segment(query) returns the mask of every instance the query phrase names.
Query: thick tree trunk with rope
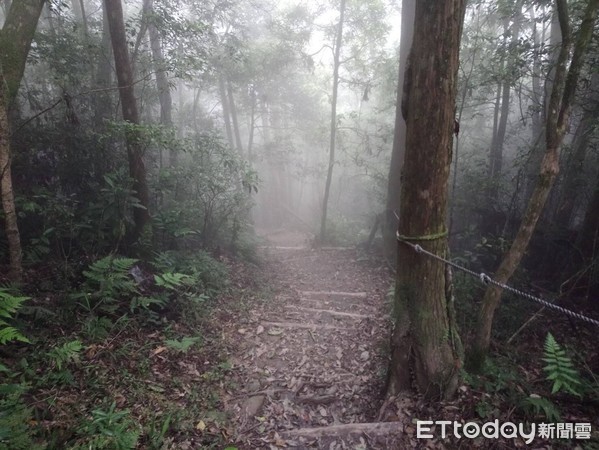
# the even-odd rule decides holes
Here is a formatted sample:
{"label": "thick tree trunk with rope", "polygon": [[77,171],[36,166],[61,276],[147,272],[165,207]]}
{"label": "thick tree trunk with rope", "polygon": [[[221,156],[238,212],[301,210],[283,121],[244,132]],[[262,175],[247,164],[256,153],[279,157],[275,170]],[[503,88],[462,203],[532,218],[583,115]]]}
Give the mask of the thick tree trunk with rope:
{"label": "thick tree trunk with rope", "polygon": [[[135,126],[140,123],[133,85],[133,77],[126,37],[121,0],[104,0],[108,17],[108,23],[110,32],[122,110],[123,120]],[[133,181],[133,187],[140,204],[144,208],[134,208],[133,215],[135,226],[128,240],[132,243],[138,241],[150,219],[149,210],[149,197],[143,153],[138,129],[133,127],[126,132],[126,142],[129,166],[129,174]]]}
{"label": "thick tree trunk with rope", "polygon": [[[569,70],[567,66],[571,44],[571,33],[566,0],[557,0],[557,6],[562,35],[562,43],[556,66],[552,92],[547,113],[546,134],[546,151],[542,161],[538,181],[530,199],[518,232],[511,247],[505,255],[493,279],[499,283],[506,283],[516,270],[525,252],[559,169],[559,150],[565,134],[580,71],[585,53],[592,35],[599,0],[590,0],[578,36]],[[479,370],[482,366],[490,345],[492,325],[495,311],[501,299],[502,289],[494,285],[489,285],[483,298],[475,340],[470,357],[471,369]]]}
{"label": "thick tree trunk with rope", "polygon": [[12,280],[20,281],[22,277],[22,252],[12,182],[11,155],[8,113],[14,104],[24,72],[27,58],[45,0],[24,0],[12,3],[5,20],[4,26],[0,32],[0,159],[0,186],[5,225],[5,230],[8,246],[10,270],[9,275]]}
{"label": "thick tree trunk with rope", "polygon": [[[454,126],[454,107],[456,95],[459,47],[466,4],[465,0],[440,1],[434,0],[420,0],[416,6],[414,36],[407,74],[407,96],[404,100],[407,127],[406,150],[403,171],[399,232],[401,238],[418,244],[434,254],[445,257],[448,251],[446,226],[447,216],[448,182]],[[461,361],[461,347],[452,314],[451,275],[445,264],[417,253],[409,246],[399,243],[396,294],[396,323],[391,342],[392,356],[388,375],[387,394],[391,396],[414,387],[427,398],[449,398],[455,393]]]}

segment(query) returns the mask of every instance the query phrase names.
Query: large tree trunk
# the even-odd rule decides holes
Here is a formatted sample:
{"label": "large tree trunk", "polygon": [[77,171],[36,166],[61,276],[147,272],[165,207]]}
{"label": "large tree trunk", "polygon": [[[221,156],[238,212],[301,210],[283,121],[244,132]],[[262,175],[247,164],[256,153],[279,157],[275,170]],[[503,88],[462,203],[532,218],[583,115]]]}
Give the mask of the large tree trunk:
{"label": "large tree trunk", "polygon": [[[562,43],[557,61],[552,91],[547,112],[546,131],[546,151],[542,161],[538,181],[530,199],[518,232],[511,247],[505,255],[493,278],[500,283],[505,283],[510,279],[520,262],[532,235],[559,169],[559,149],[564,137],[583,59],[591,37],[599,0],[590,0],[580,30],[569,70],[566,69],[571,45],[571,36],[566,0],[557,0],[558,13],[562,34]],[[470,360],[472,368],[476,370],[481,368],[490,345],[492,325],[495,311],[501,299],[502,289],[491,283],[485,292],[479,317],[479,322]]]}
{"label": "large tree trunk", "polygon": [[385,216],[383,222],[383,253],[388,262],[395,264],[397,255],[397,245],[395,235],[397,227],[397,221],[395,213],[399,211],[400,205],[401,173],[405,151],[406,129],[405,119],[401,113],[401,108],[405,85],[404,76],[413,36],[413,30],[416,0],[402,0],[401,35],[399,61],[399,72],[397,88],[396,113],[395,121],[394,136],[388,180]]}
{"label": "large tree trunk", "polygon": [[337,132],[337,103],[339,80],[340,56],[343,34],[344,19],[346,0],[340,0],[339,14],[340,13],[334,47],[334,56],[333,85],[331,113],[329,152],[329,159],[326,178],[319,238],[321,243],[326,242],[326,228],[328,205],[335,161],[336,134]]}
{"label": "large tree trunk", "polygon": [[0,33],[0,76],[2,83],[0,90],[0,185],[2,200],[2,206],[5,218],[5,230],[8,246],[10,270],[9,276],[15,281],[20,281],[22,277],[22,251],[13,191],[12,178],[9,122],[8,113],[14,106],[19,86],[23,76],[27,58],[45,0],[23,0],[17,2],[13,2],[8,13],[3,27]]}
{"label": "large tree trunk", "polygon": [[146,225],[150,221],[149,206],[149,195],[139,129],[135,126],[140,123],[133,85],[133,78],[126,38],[121,0],[104,0],[108,17],[108,23],[110,32],[122,110],[123,120],[134,126],[127,130],[126,141],[130,176],[133,181],[133,187],[140,204],[143,208],[133,208],[134,228],[129,237],[129,242],[134,243],[140,238]]}
{"label": "large tree trunk", "polygon": [[[459,49],[466,4],[465,0],[440,1],[434,0],[419,0],[416,5],[413,41],[407,73],[407,95],[404,99],[407,133],[401,196],[400,220],[398,232],[402,239],[421,245],[426,250],[442,257],[448,254],[446,221],[447,217],[448,182],[451,160]],[[415,386],[419,392],[429,398],[450,398],[456,391],[461,360],[461,347],[453,319],[450,272],[445,264],[416,252],[404,243],[399,243],[396,294],[396,323],[391,343],[391,360],[388,377],[387,394],[392,395]]]}

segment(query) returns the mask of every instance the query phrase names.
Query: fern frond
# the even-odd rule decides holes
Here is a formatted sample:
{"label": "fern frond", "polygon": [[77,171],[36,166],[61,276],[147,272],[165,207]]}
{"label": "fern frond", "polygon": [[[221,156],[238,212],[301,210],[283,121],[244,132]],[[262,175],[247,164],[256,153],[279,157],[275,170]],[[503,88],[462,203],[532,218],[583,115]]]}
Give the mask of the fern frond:
{"label": "fern frond", "polygon": [[16,340],[29,343],[29,340],[7,322],[7,320],[11,319],[21,306],[23,302],[29,299],[29,297],[18,297],[11,294],[5,289],[0,288],[0,345],[3,345],[10,341]]}
{"label": "fern frond", "polygon": [[78,361],[80,352],[83,348],[83,346],[79,340],[75,340],[64,343],[62,346],[57,346],[52,349],[48,354],[48,355],[53,361],[55,365],[58,370],[62,370],[62,366],[70,362],[74,362]]}
{"label": "fern frond", "polygon": [[0,345],[3,345],[10,341],[16,340],[22,342],[29,343],[30,341],[17,330],[13,327],[8,327],[0,328]]}
{"label": "fern frond", "polygon": [[552,395],[563,390],[579,397],[581,397],[579,389],[582,384],[580,376],[566,352],[557,342],[550,332],[548,332],[544,347],[544,357],[541,359],[547,363],[543,369],[547,374],[546,379],[553,382],[552,389]]}
{"label": "fern frond", "polygon": [[0,316],[8,319],[12,318],[13,314],[15,314],[23,302],[29,299],[29,297],[17,297],[12,295],[6,291],[0,288]]}

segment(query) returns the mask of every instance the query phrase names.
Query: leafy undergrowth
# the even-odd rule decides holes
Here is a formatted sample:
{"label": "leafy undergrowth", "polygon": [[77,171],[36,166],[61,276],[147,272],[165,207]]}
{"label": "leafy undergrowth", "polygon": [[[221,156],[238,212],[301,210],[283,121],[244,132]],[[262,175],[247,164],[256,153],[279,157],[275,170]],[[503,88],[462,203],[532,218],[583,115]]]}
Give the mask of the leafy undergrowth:
{"label": "leafy undergrowth", "polygon": [[160,254],[150,266],[124,258],[103,259],[84,270],[76,292],[60,294],[37,291],[20,313],[19,328],[31,343],[13,343],[0,348],[0,448],[19,449],[128,449],[132,448],[167,449],[224,448],[229,440],[228,418],[222,413],[221,391],[231,388],[228,373],[231,369],[224,335],[240,313],[261,289],[255,280],[260,278],[258,267],[223,257],[218,262],[207,254],[199,253],[183,258],[174,254]]}
{"label": "leafy undergrowth", "polygon": [[[553,424],[553,438],[536,437],[529,446],[520,438],[512,439],[456,438],[451,430],[445,440],[440,439],[438,429],[433,440],[428,442],[432,448],[536,448],[599,450],[599,349],[596,344],[596,328],[580,323],[573,324],[566,318],[555,313],[545,311],[543,315],[527,325],[510,345],[497,339],[481,374],[462,372],[462,383],[455,398],[451,401],[431,404],[420,398],[398,400],[393,408],[386,412],[388,416],[408,417],[413,424],[406,431],[415,445],[423,441],[415,438],[416,430],[415,420],[447,420],[461,423],[474,422],[482,424],[498,420],[500,425],[509,422],[516,424],[526,424],[526,431],[531,424]],[[591,429],[587,439],[557,437],[557,428],[559,423],[574,427],[578,423],[591,424]],[[581,303],[570,307],[596,318],[596,312]],[[508,324],[499,322],[498,328],[515,327],[513,323]],[[531,316],[521,314],[517,319],[523,323]]]}

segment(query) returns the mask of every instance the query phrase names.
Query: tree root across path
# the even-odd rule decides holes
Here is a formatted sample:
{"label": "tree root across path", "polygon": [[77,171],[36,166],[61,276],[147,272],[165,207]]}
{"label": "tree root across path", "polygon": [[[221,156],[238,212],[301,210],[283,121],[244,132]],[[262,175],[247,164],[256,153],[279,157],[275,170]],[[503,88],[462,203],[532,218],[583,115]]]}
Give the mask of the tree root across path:
{"label": "tree root across path", "polygon": [[237,423],[237,447],[245,448],[402,448],[402,425],[398,422],[380,422],[379,412],[383,404],[382,393],[387,361],[386,349],[390,331],[390,315],[386,295],[392,278],[386,268],[377,268],[368,261],[358,257],[355,250],[345,248],[313,249],[306,245],[297,245],[303,241],[297,234],[286,240],[279,234],[261,249],[276,293],[275,297],[252,309],[245,322],[231,332],[238,351],[234,358],[235,383],[239,388],[226,399],[228,409]]}

